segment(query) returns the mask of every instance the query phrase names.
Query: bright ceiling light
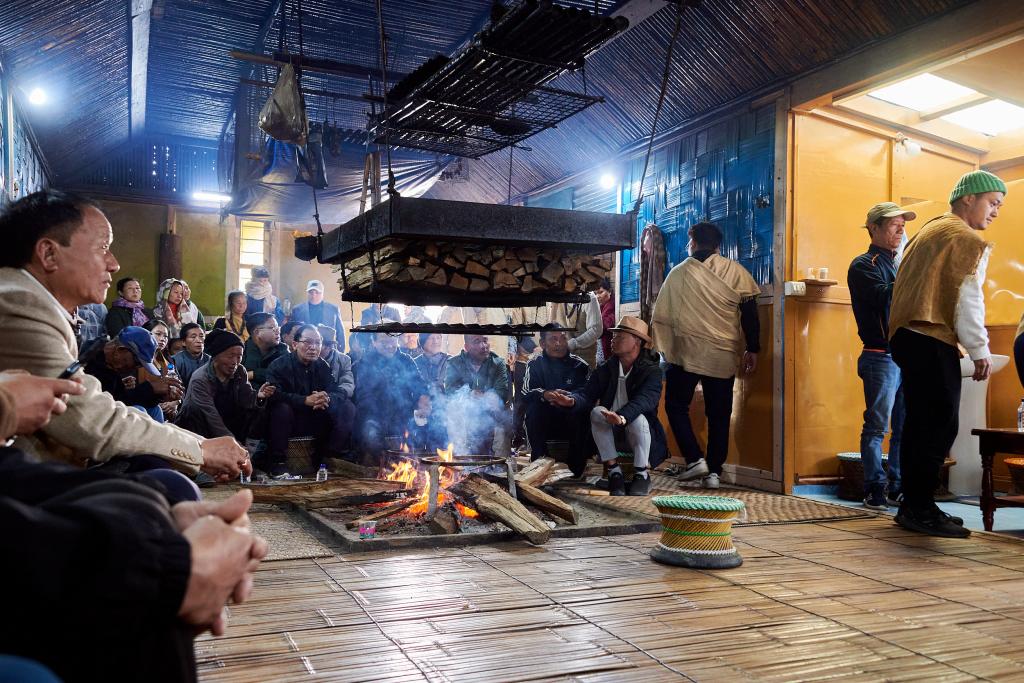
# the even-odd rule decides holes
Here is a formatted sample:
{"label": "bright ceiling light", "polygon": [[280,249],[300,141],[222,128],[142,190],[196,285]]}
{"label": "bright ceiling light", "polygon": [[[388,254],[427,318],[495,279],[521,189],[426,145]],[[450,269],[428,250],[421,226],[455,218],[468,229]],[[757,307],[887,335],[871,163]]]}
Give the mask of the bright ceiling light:
{"label": "bright ceiling light", "polygon": [[32,105],[39,106],[43,105],[48,101],[48,97],[45,91],[37,87],[30,92],[28,97],[29,101]]}
{"label": "bright ceiling light", "polygon": [[211,192],[201,191],[195,191],[192,196],[193,200],[201,201],[225,203],[231,200],[231,196],[229,195]]}
{"label": "bright ceiling light", "polygon": [[936,109],[976,93],[976,91],[948,80],[930,74],[924,73],[871,92],[869,96],[894,104],[918,111],[926,111]]}
{"label": "bright ceiling light", "polygon": [[613,175],[609,173],[604,173],[600,178],[600,184],[603,189],[609,190],[613,188],[616,183],[616,179]]}
{"label": "bright ceiling light", "polygon": [[961,126],[987,135],[994,136],[1004,132],[1024,127],[1024,108],[1009,103],[1001,100],[994,100],[945,115],[942,119]]}

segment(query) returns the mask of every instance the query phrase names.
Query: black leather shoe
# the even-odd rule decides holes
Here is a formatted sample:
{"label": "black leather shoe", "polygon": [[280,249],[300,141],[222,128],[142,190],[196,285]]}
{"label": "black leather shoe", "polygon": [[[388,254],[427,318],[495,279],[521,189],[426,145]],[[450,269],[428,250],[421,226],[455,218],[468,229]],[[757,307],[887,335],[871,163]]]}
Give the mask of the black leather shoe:
{"label": "black leather shoe", "polygon": [[966,538],[970,536],[970,531],[962,526],[957,524],[947,515],[930,510],[924,512],[900,509],[894,520],[899,526],[912,531],[938,537],[959,538]]}
{"label": "black leather shoe", "polygon": [[608,483],[610,495],[615,496],[626,496],[624,476],[621,472],[611,472],[608,477]]}
{"label": "black leather shoe", "polygon": [[647,496],[650,494],[651,486],[651,481],[650,476],[645,477],[635,476],[630,485],[628,495],[631,496]]}

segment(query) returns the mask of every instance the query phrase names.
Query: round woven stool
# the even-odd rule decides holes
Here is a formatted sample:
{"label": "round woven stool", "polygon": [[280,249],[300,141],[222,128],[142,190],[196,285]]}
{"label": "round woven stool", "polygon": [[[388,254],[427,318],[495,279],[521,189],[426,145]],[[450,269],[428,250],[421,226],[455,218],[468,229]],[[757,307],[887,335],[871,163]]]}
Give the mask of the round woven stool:
{"label": "round woven stool", "polygon": [[681,496],[656,496],[652,500],[662,516],[662,537],[650,554],[652,559],[664,563],[691,568],[712,569],[737,567],[742,564],[742,558],[732,543],[731,532],[732,523],[738,519],[745,506],[741,500],[729,497]]}

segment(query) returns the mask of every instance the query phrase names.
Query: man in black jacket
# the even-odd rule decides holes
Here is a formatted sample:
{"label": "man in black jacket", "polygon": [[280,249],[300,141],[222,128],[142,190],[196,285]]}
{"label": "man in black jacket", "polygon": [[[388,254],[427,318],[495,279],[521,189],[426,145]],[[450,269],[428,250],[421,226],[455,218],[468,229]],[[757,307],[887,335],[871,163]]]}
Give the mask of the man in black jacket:
{"label": "man in black jacket", "polygon": [[[917,215],[889,201],[874,205],[868,212],[865,226],[872,240],[867,252],[855,258],[850,265],[847,278],[853,311],[859,334],[864,346],[857,363],[858,376],[863,380],[866,406],[860,442],[861,459],[864,469],[865,507],[876,510],[886,510],[889,503],[897,505],[901,502],[900,447],[904,416],[900,369],[893,360],[889,345],[889,315],[897,269],[896,256],[904,235],[906,221],[915,219]],[[881,462],[881,445],[891,423],[892,433],[890,441],[887,475]],[[892,483],[887,488],[887,476]]]}
{"label": "man in black jacket", "polygon": [[[57,463],[33,463],[18,449],[0,448],[0,528],[4,528],[0,582],[13,588],[5,598],[5,618],[0,626],[0,653],[43,663],[66,682],[103,680],[196,681],[193,637],[205,629],[221,636],[225,627],[223,607],[230,596],[237,604],[246,600],[252,589],[252,573],[267,551],[266,541],[253,534],[238,532],[248,525],[249,492],[241,492],[221,503],[191,502],[169,507],[160,484],[148,479],[118,476],[98,469],[80,469]],[[67,407],[61,397],[85,393],[75,382],[0,373],[0,438],[34,432]],[[117,648],[111,648],[111,634],[117,633]]]}
{"label": "man in black jacket", "polygon": [[386,436],[402,436],[407,430],[412,435],[415,447],[422,448],[425,435],[432,433],[436,428],[429,423],[432,409],[427,385],[421,376],[413,359],[398,351],[398,338],[383,332],[372,335],[372,344],[353,368],[355,383],[355,401],[358,408],[357,421],[360,447],[369,455],[378,455],[386,448]]}
{"label": "man in black jacket", "polygon": [[348,449],[355,412],[355,408],[348,396],[334,379],[328,364],[320,358],[322,339],[316,327],[310,324],[302,324],[294,330],[295,353],[286,355],[274,361],[268,369],[267,382],[275,388],[270,400],[270,414],[268,424],[268,461],[269,473],[277,478],[287,475],[286,464],[288,441],[291,437],[316,436],[318,456],[340,458]]}
{"label": "man in black jacket", "polygon": [[[609,466],[609,488],[612,495],[621,496],[626,494],[624,477],[617,460],[616,436],[624,437],[633,451],[636,474],[629,489],[629,495],[648,495],[651,486],[648,469],[661,463],[667,457],[667,439],[657,413],[662,391],[663,374],[656,355],[644,346],[651,343],[647,324],[634,316],[623,316],[613,329],[612,350],[614,356],[597,367],[582,389],[571,394],[561,391],[554,391],[555,405],[575,408],[577,412],[589,411],[591,430],[601,460]],[[574,473],[582,472],[584,463],[576,462],[572,467]]]}
{"label": "man in black jacket", "polygon": [[250,337],[245,343],[243,351],[242,365],[247,371],[248,378],[254,390],[258,390],[267,380],[267,372],[270,365],[279,358],[290,353],[289,346],[281,341],[281,328],[273,314],[267,313],[257,313],[246,317],[246,325],[250,333]]}
{"label": "man in black jacket", "polygon": [[547,456],[547,440],[554,439],[574,441],[577,436],[576,421],[570,408],[555,403],[556,391],[571,393],[582,388],[587,380],[589,367],[583,358],[569,354],[567,334],[554,324],[549,324],[540,334],[540,344],[544,354],[527,364],[522,393],[525,409],[526,429],[531,448],[531,460]]}

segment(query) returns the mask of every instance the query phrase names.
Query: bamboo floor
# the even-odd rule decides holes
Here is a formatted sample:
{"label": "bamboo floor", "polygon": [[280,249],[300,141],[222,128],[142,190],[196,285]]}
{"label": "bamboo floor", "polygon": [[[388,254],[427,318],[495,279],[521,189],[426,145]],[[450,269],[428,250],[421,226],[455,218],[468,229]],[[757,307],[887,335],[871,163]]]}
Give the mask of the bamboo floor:
{"label": "bamboo floor", "polygon": [[642,682],[677,681],[813,681],[838,678],[854,681],[1024,681],[1024,544],[1016,539],[976,533],[969,539],[936,539],[905,532],[882,516],[859,519],[740,527],[733,534],[745,564],[731,570],[695,571],[653,563],[646,554],[660,534],[554,540],[537,548],[524,542],[446,549],[375,552],[267,562],[259,570],[252,600],[232,608],[227,637],[200,637],[195,649],[202,681],[280,681],[489,682],[512,681]]}

